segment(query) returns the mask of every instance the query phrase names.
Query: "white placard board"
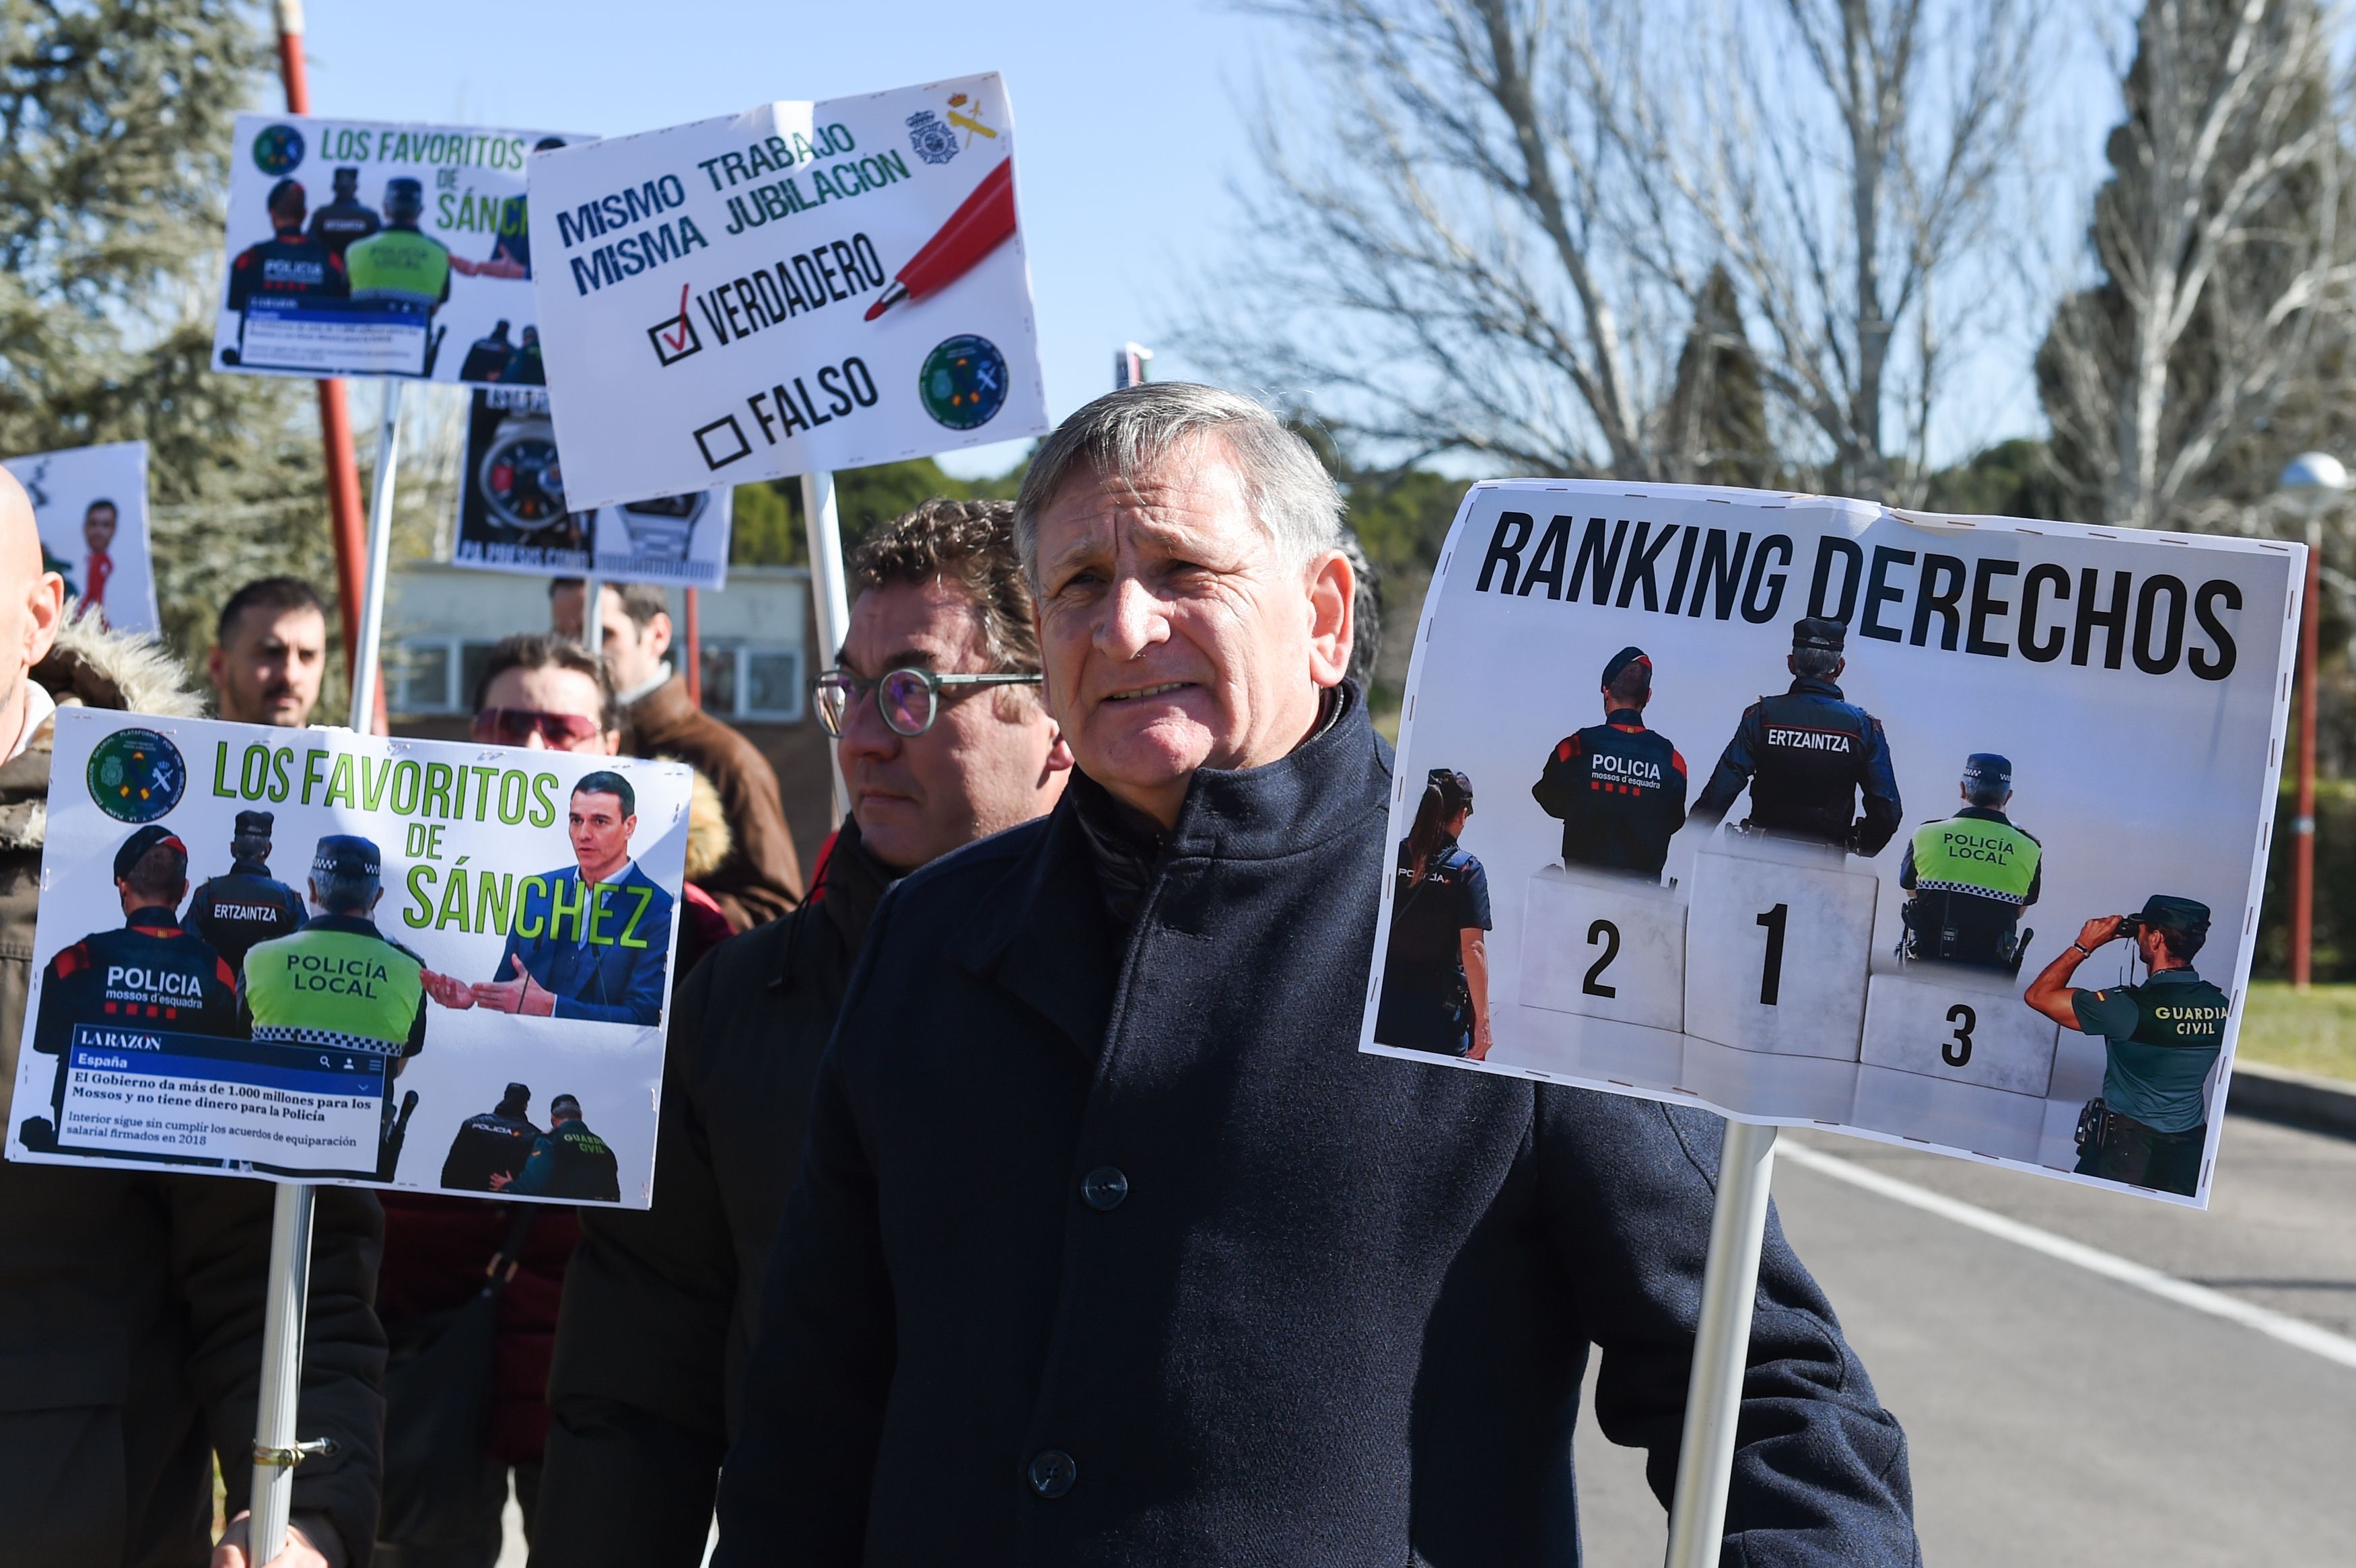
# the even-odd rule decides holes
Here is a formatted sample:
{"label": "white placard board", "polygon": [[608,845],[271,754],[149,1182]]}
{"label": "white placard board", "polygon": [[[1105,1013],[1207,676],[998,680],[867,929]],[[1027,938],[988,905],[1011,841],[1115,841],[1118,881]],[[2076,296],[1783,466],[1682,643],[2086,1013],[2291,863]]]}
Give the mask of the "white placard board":
{"label": "white placard board", "polygon": [[576,507],[913,458],[1042,433],[1048,428],[1013,174],[1014,126],[1003,83],[992,73],[835,101],[766,103],[740,114],[534,155],[530,168],[539,317],[548,333],[548,374],[554,420],[571,459],[567,478]]}
{"label": "white placard board", "polygon": [[161,629],[152,562],[148,510],[148,447],[145,442],[125,442],[8,458],[3,465],[24,485],[33,504],[46,566],[66,579],[68,598],[98,607],[114,629],[153,633]]}
{"label": "white placard board", "polygon": [[[1851,500],[1701,487],[1511,480],[1475,485],[1457,517],[1426,603],[1403,707],[1391,837],[1404,850],[1433,768],[1464,774],[1480,802],[1460,841],[1498,890],[1485,942],[1491,1048],[1483,1061],[1455,1053],[1470,1038],[1391,1042],[1376,1031],[1399,898],[1387,891],[1361,1043],[1368,1051],[1705,1105],[1744,1119],[1819,1125],[2205,1207],[2252,953],[2285,732],[2303,554],[2296,544],[1904,513]],[[1582,729],[1606,725],[1603,667],[1631,645],[1650,657],[1652,693],[1637,725],[1675,745],[1697,804],[1754,704],[1787,694],[1795,621],[1813,614],[1844,624],[1840,698],[1879,721],[1903,820],[1875,852],[1756,830],[1747,785],[1730,812],[1687,817],[1644,895],[1682,907],[1683,921],[1612,890],[1625,878],[1563,861],[1572,837],[1532,790]],[[2153,894],[2196,900],[2212,912],[2194,968],[2231,1007],[2195,1074],[2180,1189],[2081,1173],[2077,1125],[2087,1103],[2123,1083],[2115,1038],[2061,1025],[2023,1000],[2026,988],[2097,917],[2136,912]],[[2010,760],[2009,823],[2041,842],[2041,866],[2008,964],[1945,962],[1907,935],[1913,836],[1964,811],[1962,775],[1975,752]],[[2128,942],[2112,942],[2079,965],[2071,989],[2106,998],[2147,979]]]}
{"label": "white placard board", "polygon": [[473,393],[457,490],[452,564],[468,569],[543,576],[596,576],[609,582],[647,581],[714,590],[725,587],[733,523],[733,486],[578,511],[570,510],[546,390],[539,387],[479,388]]}
{"label": "white placard board", "polygon": [[531,242],[525,196],[525,162],[535,147],[581,143],[578,133],[242,113],[236,120],[228,213],[223,295],[216,325],[213,364],[225,371],[295,376],[396,376],[474,384],[542,384],[542,350],[533,312]]}
{"label": "white placard board", "polygon": [[59,716],[32,984],[8,1122],[9,1159],[284,1178],[485,1197],[648,1206],[691,774],[683,765],[560,752],[397,740],[65,708]]}

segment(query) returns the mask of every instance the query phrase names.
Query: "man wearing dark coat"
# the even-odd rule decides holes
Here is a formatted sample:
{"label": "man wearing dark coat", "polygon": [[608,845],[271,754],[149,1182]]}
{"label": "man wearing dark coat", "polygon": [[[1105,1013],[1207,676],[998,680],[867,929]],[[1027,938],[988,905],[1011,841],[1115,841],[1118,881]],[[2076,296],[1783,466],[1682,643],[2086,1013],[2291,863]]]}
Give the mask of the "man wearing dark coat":
{"label": "man wearing dark coat", "polygon": [[1036,693],[1038,649],[1008,503],[935,499],[870,532],[849,562],[858,597],[835,667],[821,677],[819,706],[851,795],[851,811],[819,858],[809,899],[793,912],[723,944],[680,984],[669,1031],[651,1210],[583,1210],[548,1390],[552,1419],[532,1543],[535,1562],[696,1564],[704,1552],[720,1467],[736,1426],[739,1390],[772,1243],[796,1171],[818,1065],[873,912],[893,880],[970,841],[1045,813],[1063,789],[1070,757]]}
{"label": "man wearing dark coat", "polygon": [[[1348,682],[1354,582],[1337,540],[1342,501],[1308,446],[1250,400],[1168,382],[1116,391],[1074,414],[1033,456],[1016,517],[1039,602],[1045,694],[1078,765],[1054,813],[925,867],[883,901],[819,1072],[801,1172],[782,1222],[719,1505],[718,1564],[1564,1564],[1579,1558],[1570,1443],[1590,1345],[1603,1352],[1596,1407],[1606,1435],[1652,1451],[1651,1483],[1669,1496],[1687,1385],[1721,1124],[1706,1115],[1357,1051],[1387,843],[1393,761]],[[1827,1303],[1770,1221],[1726,1523],[1728,1558],[1756,1565],[1917,1563],[1903,1436],[1843,1341]]]}
{"label": "man wearing dark coat", "polygon": [[[244,1178],[35,1164],[0,1160],[0,1519],[6,1520],[5,1563],[176,1568],[209,1561],[217,1465],[230,1523],[215,1564],[249,1568],[245,1544],[273,1200],[272,1184]],[[62,581],[43,571],[30,502],[15,478],[0,475],[0,1125],[7,1121],[34,958],[44,951],[35,930],[51,783],[54,709],[60,699],[179,720],[200,711],[178,668],[147,639],[108,631],[92,617],[61,624]],[[378,1517],[384,1338],[371,1307],[382,1228],[378,1200],[368,1191],[326,1185],[317,1189],[298,1436],[333,1438],[335,1451],[305,1458],[293,1479],[294,1531],[273,1568],[366,1563]]]}

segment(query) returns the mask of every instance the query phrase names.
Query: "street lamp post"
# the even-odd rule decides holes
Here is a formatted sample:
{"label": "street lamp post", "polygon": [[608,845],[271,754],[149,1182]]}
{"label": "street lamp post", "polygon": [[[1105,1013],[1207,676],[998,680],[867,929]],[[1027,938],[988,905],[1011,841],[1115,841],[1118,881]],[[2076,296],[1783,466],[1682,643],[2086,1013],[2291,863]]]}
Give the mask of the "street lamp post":
{"label": "street lamp post", "polygon": [[2299,677],[2302,692],[2293,876],[2290,967],[2294,987],[2304,991],[2310,985],[2311,968],[2317,753],[2320,565],[2323,518],[2340,501],[2349,484],[2346,467],[2331,454],[2318,452],[2300,454],[2285,468],[2277,487],[2282,499],[2306,518],[2308,553],[2302,608]]}

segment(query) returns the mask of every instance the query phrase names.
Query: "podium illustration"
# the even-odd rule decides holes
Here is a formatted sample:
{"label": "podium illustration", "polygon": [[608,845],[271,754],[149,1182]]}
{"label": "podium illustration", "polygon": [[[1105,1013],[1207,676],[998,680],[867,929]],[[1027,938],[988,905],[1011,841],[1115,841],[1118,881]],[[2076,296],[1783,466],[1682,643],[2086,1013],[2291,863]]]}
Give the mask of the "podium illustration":
{"label": "podium illustration", "polygon": [[1551,865],[1529,880],[1526,895],[1520,997],[1522,1005],[1670,1031],[1682,1029],[1685,1008],[1686,910],[1670,891],[1641,880]]}
{"label": "podium illustration", "polygon": [[2060,1025],[2026,1006],[2010,976],[1933,964],[1916,965],[1903,974],[1873,976],[1869,983],[1861,1058],[1864,1064],[2044,1099],[2051,1083]]}
{"label": "podium illustration", "polygon": [[1858,1056],[1879,879],[1869,871],[1850,869],[1847,856],[1830,847],[1745,835],[1703,848],[1695,857],[1687,937],[1686,1033],[1743,1051],[1856,1061]]}

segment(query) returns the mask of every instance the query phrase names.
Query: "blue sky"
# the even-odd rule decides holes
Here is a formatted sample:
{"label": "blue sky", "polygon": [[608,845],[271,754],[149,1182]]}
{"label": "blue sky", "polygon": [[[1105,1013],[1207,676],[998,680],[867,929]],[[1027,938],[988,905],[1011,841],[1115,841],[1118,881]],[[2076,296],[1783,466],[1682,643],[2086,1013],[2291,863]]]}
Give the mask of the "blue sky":
{"label": "blue sky", "polygon": [[[733,112],[772,99],[820,99],[989,69],[1005,74],[1018,121],[1022,197],[1051,416],[1059,417],[1109,387],[1113,351],[1131,337],[1160,348],[1154,372],[1164,379],[1189,370],[1182,347],[1156,336],[1181,319],[1189,285],[1217,267],[1236,242],[1232,184],[1252,178],[1252,153],[1236,106],[1257,77],[1285,82],[1290,40],[1280,26],[1205,0],[898,0],[888,5],[712,0],[407,0],[396,7],[315,0],[307,7],[315,113],[622,133]],[[2056,114],[2040,148],[2061,176],[2054,237],[2066,250],[2083,225],[2084,185],[2116,104],[2116,84],[2078,25],[2052,86]],[[1949,461],[1993,440],[2041,428],[2027,368],[2043,309],[1981,357],[1934,432],[1934,460]],[[1002,471],[1020,451],[1003,444],[957,454],[949,465],[961,475]]]}
{"label": "blue sky", "polygon": [[[1110,387],[1114,350],[1176,316],[1187,278],[1215,260],[1226,237],[1229,176],[1248,168],[1248,148],[1227,90],[1283,40],[1267,23],[1192,0],[961,3],[903,0],[888,5],[579,0],[406,0],[398,8],[316,0],[306,7],[313,112],[358,118],[434,121],[617,134],[734,112],[771,99],[822,99],[995,69],[1006,77],[1018,123],[1021,192],[1051,415],[1059,417]],[[1021,451],[1003,444],[958,454],[949,466],[962,474],[1002,472]],[[1183,355],[1156,360],[1157,376],[1182,373]]]}

